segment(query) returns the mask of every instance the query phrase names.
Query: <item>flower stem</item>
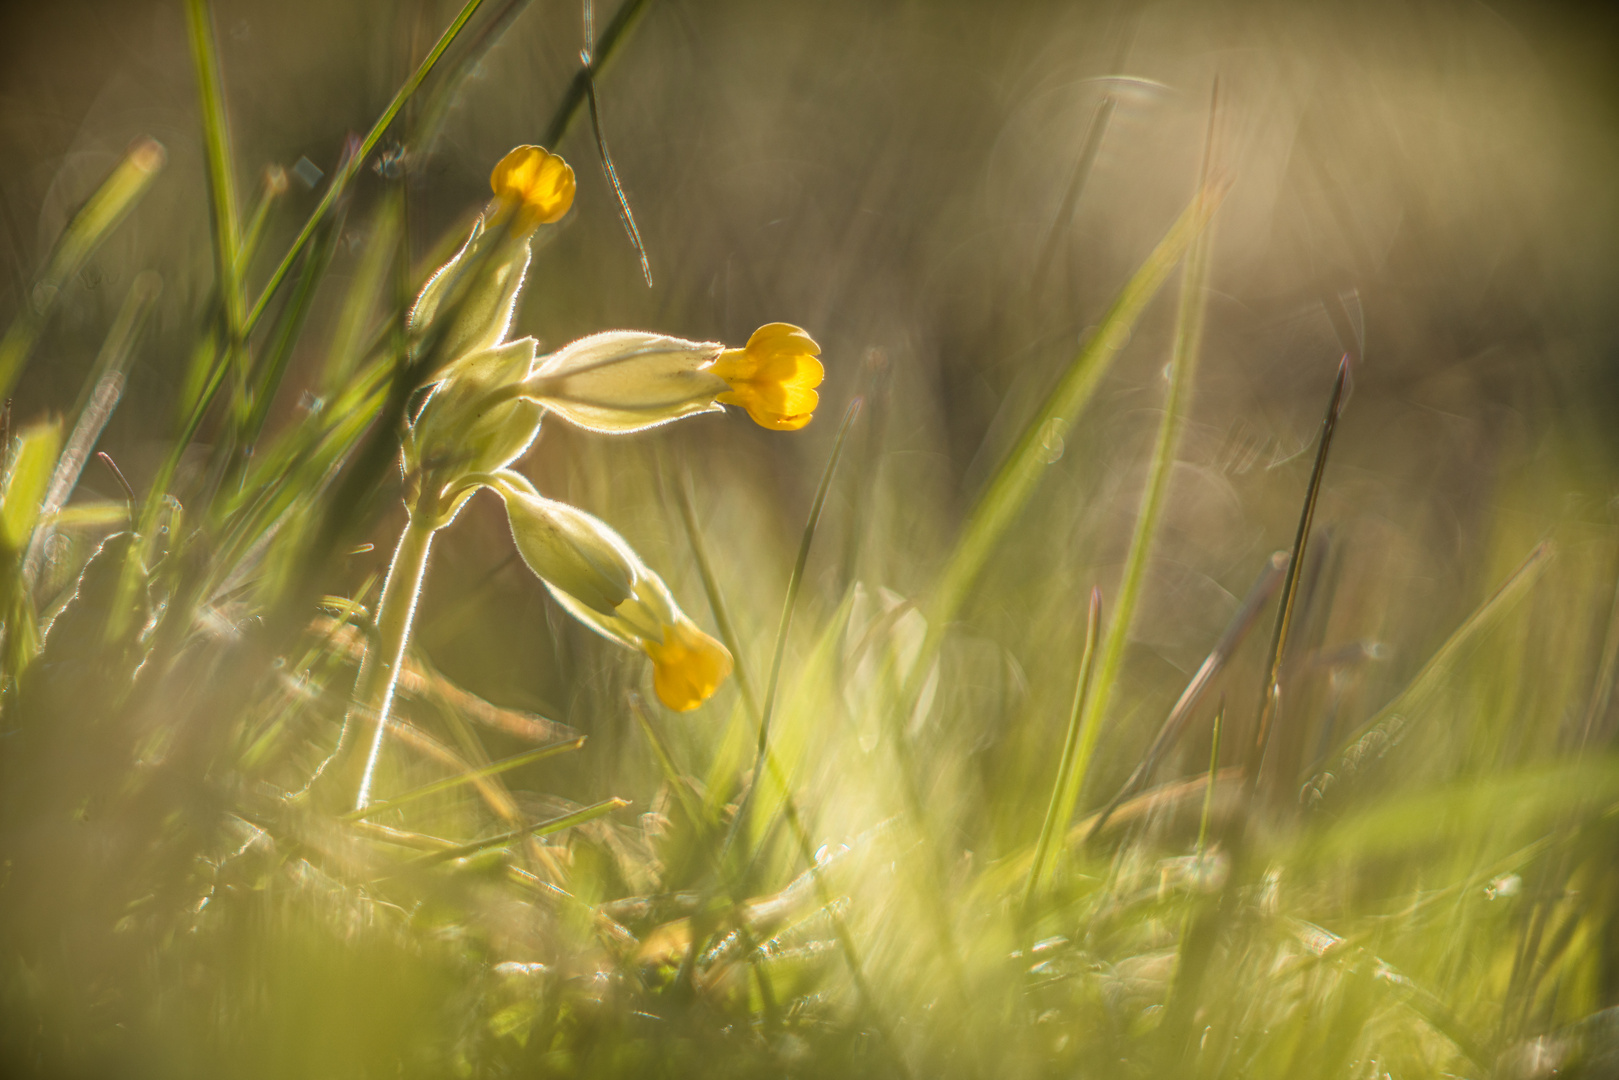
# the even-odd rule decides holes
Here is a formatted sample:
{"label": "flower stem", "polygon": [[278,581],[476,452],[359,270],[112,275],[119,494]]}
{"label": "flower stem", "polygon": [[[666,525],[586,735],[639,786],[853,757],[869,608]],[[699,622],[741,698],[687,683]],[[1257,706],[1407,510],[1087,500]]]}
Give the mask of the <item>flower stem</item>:
{"label": "flower stem", "polygon": [[369,803],[374,774],[379,759],[392,702],[424,577],[432,538],[438,526],[437,514],[427,507],[418,507],[400,538],[394,554],[376,615],[376,635],[361,664],[346,728],[368,721],[374,725],[370,745],[356,794],[355,810],[364,810]]}

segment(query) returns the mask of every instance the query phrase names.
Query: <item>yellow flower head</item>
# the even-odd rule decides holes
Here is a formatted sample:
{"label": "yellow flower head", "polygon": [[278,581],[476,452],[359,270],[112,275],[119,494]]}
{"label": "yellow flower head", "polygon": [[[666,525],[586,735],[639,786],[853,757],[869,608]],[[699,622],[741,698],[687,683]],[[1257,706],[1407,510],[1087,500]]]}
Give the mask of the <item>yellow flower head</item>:
{"label": "yellow flower head", "polygon": [[724,646],[686,621],[682,620],[665,627],[662,641],[644,639],[641,646],[654,665],[653,688],[665,706],[676,711],[689,711],[696,708],[709,698],[732,671],[733,659]]}
{"label": "yellow flower head", "polygon": [[515,209],[512,231],[520,236],[530,233],[540,225],[553,223],[565,215],[572,204],[576,188],[574,173],[562,158],[538,146],[522,145],[509,152],[493,170],[490,181],[493,192],[502,202]]}
{"label": "yellow flower head", "polygon": [[815,387],[821,383],[825,370],[817,358],[821,348],[802,328],[786,323],[769,323],[754,332],[743,349],[725,349],[708,370],[729,384],[731,390],[718,394],[714,400],[743,407],[760,426],[775,430],[796,430],[808,424],[819,401]]}

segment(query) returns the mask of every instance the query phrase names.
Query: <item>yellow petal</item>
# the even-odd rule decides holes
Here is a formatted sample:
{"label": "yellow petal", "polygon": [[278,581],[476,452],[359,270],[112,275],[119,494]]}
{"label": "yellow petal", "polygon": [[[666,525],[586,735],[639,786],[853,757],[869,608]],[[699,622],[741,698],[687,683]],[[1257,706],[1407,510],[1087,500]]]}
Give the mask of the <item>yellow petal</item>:
{"label": "yellow petal", "polygon": [[562,158],[537,146],[525,145],[516,148],[506,155],[491,173],[491,188],[496,196],[516,209],[512,230],[520,234],[531,232],[540,225],[552,223],[564,216],[571,206],[576,188],[574,173]]}
{"label": "yellow petal", "polygon": [[759,425],[775,430],[796,430],[809,422],[819,401],[815,388],[824,378],[824,367],[817,358],[821,348],[804,330],[789,323],[770,323],[753,332],[745,348],[725,350],[709,369],[729,384],[730,390],[717,396],[715,401],[742,406]]}
{"label": "yellow petal", "polygon": [[691,711],[708,699],[731,672],[734,661],[725,647],[686,621],[666,626],[662,642],[646,640],[642,646],[654,665],[654,689],[662,704],[675,711]]}

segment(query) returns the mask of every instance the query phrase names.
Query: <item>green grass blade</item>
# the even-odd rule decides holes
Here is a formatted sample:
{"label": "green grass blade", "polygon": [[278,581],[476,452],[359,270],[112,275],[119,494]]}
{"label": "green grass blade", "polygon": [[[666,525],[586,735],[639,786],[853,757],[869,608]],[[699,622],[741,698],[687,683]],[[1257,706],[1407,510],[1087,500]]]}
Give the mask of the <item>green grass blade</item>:
{"label": "green grass blade", "polygon": [[550,835],[599,818],[613,811],[630,805],[630,801],[616,796],[567,814],[541,822],[450,848],[410,861],[400,868],[400,872],[422,868],[473,855],[531,837]]}
{"label": "green grass blade", "polygon": [[44,547],[102,432],[122,396],[127,370],[141,326],[161,291],[161,280],[155,272],[147,271],[138,276],[126,296],[80,394],[80,399],[72,414],[73,424],[40,507],[45,523],[32,537],[24,563],[23,590],[30,593],[41,569]]}
{"label": "green grass blade", "polygon": [[1093,587],[1090,597],[1084,645],[1064,747],[1047,810],[1036,845],[1023,896],[1024,911],[1029,913],[1048,869],[1053,852],[1054,840],[1064,829],[1073,809],[1073,801],[1068,795],[1074,774],[1081,717],[1090,687],[1099,635],[1101,612],[1101,592]]}
{"label": "green grass blade", "polygon": [[266,284],[245,320],[243,327],[244,334],[251,332],[261,319],[267,306],[322,222],[364,164],[405,104],[419,88],[482,4],[484,0],[468,0],[432,49],[398,91],[352,155],[348,156],[329,184],[326,192]]}
{"label": "green grass blade", "polygon": [[0,400],[8,397],[64,288],[69,284],[106,237],[139,201],[165,163],[166,153],[161,144],[146,137],[135,144],[109,176],[69,222],[53,248],[45,268],[0,343]]}
{"label": "green grass blade", "polygon": [[1170,364],[1169,387],[1114,610],[1102,648],[1093,688],[1086,698],[1078,725],[1078,737],[1057,828],[1066,829],[1084,786],[1121,665],[1157,525],[1163,509],[1200,352],[1209,259],[1209,234],[1205,229],[1192,237],[1184,271]]}
{"label": "green grass blade", "polygon": [[768,745],[769,730],[793,615],[819,520],[849,432],[861,409],[862,401],[857,397],[850,404],[846,412],[819,482],[801,538],[793,569],[790,576],[774,646],[772,663],[762,704],[762,712],[759,723],[758,750],[761,764]]}
{"label": "green grass blade", "polygon": [[478,768],[423,785],[393,798],[373,803],[344,815],[344,820],[359,820],[377,815],[466,784],[496,776],[508,771],[564,753],[580,749],[586,741],[586,737],[581,736],[574,739],[541,747],[502,759]]}
{"label": "green grass blade", "polygon": [[1268,560],[1214,647],[1206,657],[1171,709],[1154,741],[1118,792],[1097,814],[1088,836],[1093,839],[1106,824],[1111,815],[1129,798],[1146,785],[1157,765],[1183,734],[1198,704],[1244,640],[1282,581],[1287,560],[1287,552],[1278,552]]}
{"label": "green grass blade", "polygon": [[734,674],[745,705],[756,726],[761,722],[762,714],[751,673],[751,665],[747,660],[707,549],[707,544],[697,519],[691,496],[689,471],[682,470],[681,475],[672,481],[676,504],[681,516],[716,627],[722,641],[733,656]]}
{"label": "green grass blade", "polygon": [[1200,235],[1221,199],[1221,189],[1200,191],[1116,297],[1097,328],[1078,353],[1039,413],[1030,421],[1008,457],[975,506],[939,580],[930,609],[930,635],[936,635],[952,619],[998,543],[1032,495],[1045,470],[1041,440],[1047,424],[1054,420],[1070,420],[1083,411],[1152,298],[1196,236]]}
{"label": "green grass blade", "polygon": [[227,333],[233,347],[241,346],[245,301],[242,291],[240,249],[241,240],[237,193],[217,47],[207,0],[186,0],[187,27],[197,83],[209,188],[215,256],[216,286],[224,313]]}
{"label": "green grass blade", "polygon": [[1444,676],[1473,640],[1505,613],[1537,580],[1555,552],[1555,548],[1549,540],[1535,547],[1523,561],[1481,605],[1473,611],[1429,659],[1407,685],[1376,713],[1352,731],[1325,760],[1347,756],[1359,740],[1369,732],[1391,720],[1396,714],[1415,713],[1426,707],[1435,695]]}
{"label": "green grass blade", "polygon": [[1199,826],[1196,853],[1200,863],[1206,851],[1218,772],[1218,766],[1222,731],[1225,711],[1223,698],[1213,718],[1212,727],[1210,760]]}

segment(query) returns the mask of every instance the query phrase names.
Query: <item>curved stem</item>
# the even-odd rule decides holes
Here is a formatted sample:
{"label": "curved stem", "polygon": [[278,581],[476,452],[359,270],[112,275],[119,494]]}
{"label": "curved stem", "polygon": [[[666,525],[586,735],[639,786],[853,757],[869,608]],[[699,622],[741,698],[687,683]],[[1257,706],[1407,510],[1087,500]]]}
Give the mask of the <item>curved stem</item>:
{"label": "curved stem", "polygon": [[424,578],[431,541],[438,526],[437,515],[428,508],[419,506],[399,539],[377,611],[375,641],[368,647],[357,679],[345,733],[359,721],[373,724],[371,741],[356,795],[355,810],[364,810],[369,803],[374,774],[380,755],[392,702]]}

